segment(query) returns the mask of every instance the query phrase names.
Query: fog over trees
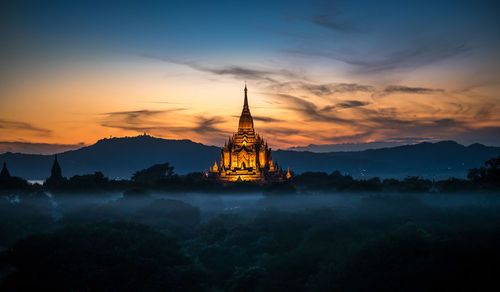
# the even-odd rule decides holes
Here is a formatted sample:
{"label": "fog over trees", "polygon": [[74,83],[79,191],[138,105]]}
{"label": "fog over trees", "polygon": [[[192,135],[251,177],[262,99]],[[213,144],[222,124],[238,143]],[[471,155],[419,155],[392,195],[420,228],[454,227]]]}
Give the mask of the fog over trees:
{"label": "fog over trees", "polygon": [[403,180],[387,179],[358,180],[340,173],[304,173],[282,183],[267,185],[241,183],[226,185],[205,178],[203,172],[177,176],[174,167],[167,163],[137,171],[131,180],[112,180],[99,173],[64,178],[64,165],[60,176],[57,166],[43,185],[30,183],[9,173],[7,165],[0,178],[0,291],[46,290],[73,291],[324,291],[408,291],[481,290],[495,284],[500,267],[500,199],[497,182],[499,157],[487,161],[483,167],[471,170],[468,179],[454,179],[434,181],[411,176]]}

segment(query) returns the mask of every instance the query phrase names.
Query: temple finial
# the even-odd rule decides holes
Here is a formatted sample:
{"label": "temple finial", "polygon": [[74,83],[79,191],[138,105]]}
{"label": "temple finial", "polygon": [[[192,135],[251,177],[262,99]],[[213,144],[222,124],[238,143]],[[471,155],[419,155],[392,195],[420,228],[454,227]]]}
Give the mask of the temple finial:
{"label": "temple finial", "polygon": [[246,81],[245,80],[244,95],[244,108],[248,108],[248,102],[247,93],[248,89],[247,91]]}

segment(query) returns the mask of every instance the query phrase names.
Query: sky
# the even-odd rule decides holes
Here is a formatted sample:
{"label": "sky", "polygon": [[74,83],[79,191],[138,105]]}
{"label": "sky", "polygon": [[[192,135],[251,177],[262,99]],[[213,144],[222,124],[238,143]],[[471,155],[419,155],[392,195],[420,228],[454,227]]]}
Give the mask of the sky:
{"label": "sky", "polygon": [[0,67],[0,151],[46,153],[81,147],[107,137],[135,136],[144,133],[167,139],[188,139],[210,145],[222,145],[236,129],[243,102],[243,88],[246,80],[255,129],[275,148],[351,143],[414,143],[425,141],[453,140],[466,145],[477,143],[500,146],[500,5],[498,1],[71,1],[12,1],[3,5],[0,15]]}

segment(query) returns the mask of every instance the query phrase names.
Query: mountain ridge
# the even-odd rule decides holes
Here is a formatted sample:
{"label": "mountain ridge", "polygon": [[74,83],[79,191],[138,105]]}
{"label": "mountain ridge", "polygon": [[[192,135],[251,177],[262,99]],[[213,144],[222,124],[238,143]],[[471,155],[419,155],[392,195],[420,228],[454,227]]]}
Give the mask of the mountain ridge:
{"label": "mountain ridge", "polygon": [[[411,175],[433,178],[453,177],[465,177],[468,169],[481,166],[487,159],[500,155],[500,147],[488,146],[477,143],[465,146],[453,141],[423,142],[415,144],[358,151],[345,151],[321,153],[306,151],[278,150],[273,151],[273,157],[284,169],[289,168],[298,173],[309,171],[324,171],[330,173],[335,170],[350,174],[356,177],[370,177],[374,176],[399,178]],[[154,164],[168,162],[175,167],[176,173],[201,172],[211,166],[215,160],[220,161],[220,148],[216,146],[209,146],[186,139],[176,140],[159,138],[146,135],[131,137],[120,137],[99,139],[96,143],[74,150],[65,151],[57,154],[65,176],[89,173],[100,171],[113,178],[129,178],[135,171],[146,168]],[[54,155],[10,153],[0,154],[0,162],[6,162],[12,174],[29,179],[44,179],[49,176]]]}

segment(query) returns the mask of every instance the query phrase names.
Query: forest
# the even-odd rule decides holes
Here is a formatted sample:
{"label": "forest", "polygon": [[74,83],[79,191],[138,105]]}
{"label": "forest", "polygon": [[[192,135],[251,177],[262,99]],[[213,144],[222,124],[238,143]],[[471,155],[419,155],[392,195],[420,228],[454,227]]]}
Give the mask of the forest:
{"label": "forest", "polygon": [[11,176],[5,164],[0,175],[0,195],[12,196],[19,194],[31,194],[48,192],[61,195],[67,194],[71,195],[91,192],[102,193],[119,191],[126,195],[148,195],[152,192],[202,192],[207,193],[262,192],[266,194],[292,193],[371,192],[424,193],[485,192],[497,192],[500,188],[500,157],[488,159],[482,167],[468,170],[467,179],[451,178],[436,181],[419,177],[407,177],[401,180],[388,178],[382,179],[375,177],[364,179],[355,179],[350,175],[335,171],[329,174],[324,172],[304,172],[297,175],[293,174],[291,179],[285,179],[281,182],[265,183],[246,182],[226,183],[211,179],[201,172],[197,172],[179,175],[174,172],[174,167],[167,163],[157,164],[145,169],[137,171],[130,179],[110,179],[101,172],[96,172],[92,174],[76,175],[69,178],[63,177],[59,164],[54,164],[51,176],[41,184],[37,183],[32,184],[20,177]]}
{"label": "forest", "polygon": [[139,171],[128,181],[111,180],[98,173],[59,179],[50,178],[42,185],[28,183],[20,178],[2,175],[2,197],[0,201],[0,291],[46,290],[53,291],[360,291],[408,291],[483,290],[495,284],[500,267],[500,198],[498,194],[498,179],[499,159],[491,159],[481,168],[470,170],[468,180],[430,181],[416,178],[401,180],[355,180],[338,172],[295,174],[292,181],[271,185],[238,184],[225,186],[203,178],[202,174],[176,175],[172,166],[163,164]]}

